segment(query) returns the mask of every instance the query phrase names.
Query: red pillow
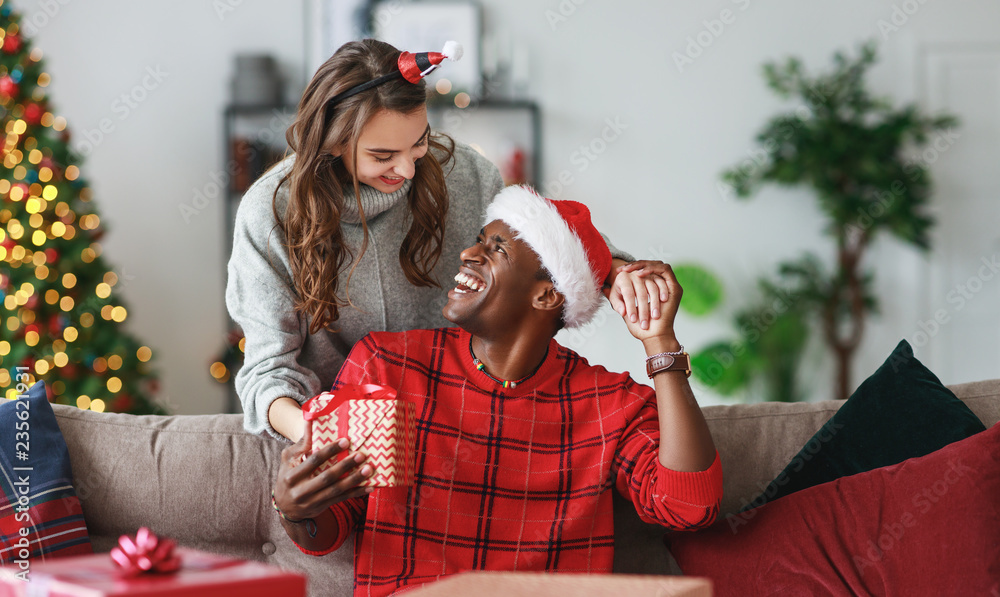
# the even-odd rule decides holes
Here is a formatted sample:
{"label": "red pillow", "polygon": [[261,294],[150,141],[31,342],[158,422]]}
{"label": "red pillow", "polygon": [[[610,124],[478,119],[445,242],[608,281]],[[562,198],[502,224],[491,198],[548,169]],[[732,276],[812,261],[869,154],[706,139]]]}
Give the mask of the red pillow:
{"label": "red pillow", "polygon": [[669,547],[684,574],[712,578],[715,596],[836,595],[1000,595],[1000,422],[989,429],[927,455],[811,487],[746,512],[733,514],[702,532],[668,534]]}

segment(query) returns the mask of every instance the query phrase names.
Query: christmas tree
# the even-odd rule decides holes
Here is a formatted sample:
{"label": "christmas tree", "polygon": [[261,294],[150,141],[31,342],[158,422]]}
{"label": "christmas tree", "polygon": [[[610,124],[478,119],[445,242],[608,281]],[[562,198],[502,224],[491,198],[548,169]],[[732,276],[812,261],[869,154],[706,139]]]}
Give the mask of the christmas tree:
{"label": "christmas tree", "polygon": [[23,380],[22,372],[45,381],[51,401],[86,409],[144,414],[165,412],[151,399],[159,383],[150,368],[151,351],[122,330],[128,312],[115,291],[125,276],[115,272],[103,261],[99,241],[105,231],[92,203],[92,191],[79,172],[80,157],[70,147],[65,118],[53,115],[45,92],[51,76],[43,70],[41,50],[31,48],[20,32],[20,15],[0,0],[0,125],[3,129],[0,174],[0,297],[4,304],[0,332],[0,394],[9,399],[18,395],[15,380]]}

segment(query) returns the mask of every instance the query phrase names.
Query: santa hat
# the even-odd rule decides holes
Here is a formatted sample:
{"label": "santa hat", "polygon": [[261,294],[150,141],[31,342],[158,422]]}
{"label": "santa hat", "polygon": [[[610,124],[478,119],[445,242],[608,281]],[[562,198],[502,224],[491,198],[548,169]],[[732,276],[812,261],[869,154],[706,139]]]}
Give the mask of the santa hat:
{"label": "santa hat", "polygon": [[326,102],[325,110],[325,122],[329,122],[334,108],[340,102],[359,93],[378,86],[390,81],[402,78],[411,83],[418,83],[422,78],[435,70],[442,63],[445,58],[455,61],[459,60],[463,54],[463,47],[456,41],[446,41],[442,52],[426,52],[415,54],[405,51],[401,52],[397,60],[397,70],[367,82],[358,85],[338,94]]}
{"label": "santa hat", "polygon": [[399,71],[406,80],[412,83],[417,83],[425,76],[434,71],[441,63],[446,58],[456,61],[462,57],[464,48],[456,41],[448,41],[441,52],[426,52],[415,54],[405,51],[400,54],[397,63]]}
{"label": "santa hat", "polygon": [[565,297],[563,321],[567,328],[579,327],[589,322],[601,305],[603,297],[601,290],[611,269],[612,257],[605,240],[592,223],[589,210],[583,203],[567,200],[553,200],[542,197],[527,185],[507,187],[498,194],[487,208],[486,223],[498,220],[505,222],[515,233],[515,237],[525,242],[538,256],[542,265],[552,277],[555,290]]}

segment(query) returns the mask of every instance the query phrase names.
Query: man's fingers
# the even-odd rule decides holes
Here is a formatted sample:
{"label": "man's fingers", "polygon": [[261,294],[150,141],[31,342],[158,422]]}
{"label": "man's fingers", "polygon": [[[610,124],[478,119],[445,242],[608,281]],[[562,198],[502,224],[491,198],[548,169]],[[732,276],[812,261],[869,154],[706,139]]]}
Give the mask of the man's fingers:
{"label": "man's fingers", "polygon": [[318,494],[318,497],[323,501],[334,501],[338,502],[346,499],[357,490],[361,490],[360,496],[366,494],[365,487],[359,485],[374,473],[373,467],[368,464],[360,466],[349,475],[341,479]]}
{"label": "man's fingers", "polygon": [[[287,479],[290,485],[293,485],[308,477],[314,473],[318,467],[340,453],[348,449],[350,444],[349,440],[342,438],[332,443],[325,445],[320,449],[308,455],[301,463],[295,462],[291,463],[292,469],[287,472]],[[306,453],[300,453],[300,457]]]}
{"label": "man's fingers", "polygon": [[365,466],[371,469],[370,465],[363,465],[365,455],[358,453],[352,453],[342,460],[333,464],[324,471],[301,480],[296,485],[296,493],[299,499],[307,499],[311,501],[324,498],[324,491],[336,485]]}

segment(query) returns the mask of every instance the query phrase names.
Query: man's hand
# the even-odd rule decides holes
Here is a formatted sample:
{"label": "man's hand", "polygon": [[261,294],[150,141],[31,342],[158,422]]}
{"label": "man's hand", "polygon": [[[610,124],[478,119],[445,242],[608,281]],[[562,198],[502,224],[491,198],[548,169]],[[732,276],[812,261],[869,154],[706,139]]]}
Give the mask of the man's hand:
{"label": "man's hand", "polygon": [[294,520],[314,518],[336,503],[369,494],[373,488],[358,486],[374,471],[370,465],[360,466],[365,458],[363,454],[355,453],[315,476],[314,471],[323,463],[349,447],[349,440],[343,438],[306,457],[311,445],[311,425],[305,425],[304,433],[299,441],[283,450],[274,489],[275,502],[285,516]]}

